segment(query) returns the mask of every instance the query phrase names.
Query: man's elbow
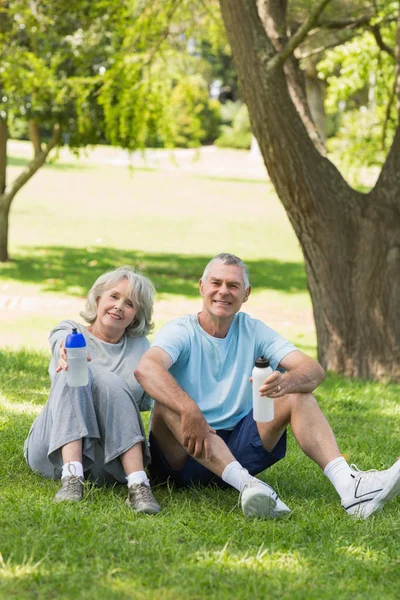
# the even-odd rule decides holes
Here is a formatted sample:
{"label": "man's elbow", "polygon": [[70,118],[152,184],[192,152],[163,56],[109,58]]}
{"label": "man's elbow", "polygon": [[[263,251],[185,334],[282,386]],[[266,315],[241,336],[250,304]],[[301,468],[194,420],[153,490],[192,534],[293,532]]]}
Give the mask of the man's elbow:
{"label": "man's elbow", "polygon": [[137,381],[141,384],[146,380],[147,374],[149,369],[148,368],[147,362],[149,362],[144,358],[142,358],[134,370],[134,375]]}

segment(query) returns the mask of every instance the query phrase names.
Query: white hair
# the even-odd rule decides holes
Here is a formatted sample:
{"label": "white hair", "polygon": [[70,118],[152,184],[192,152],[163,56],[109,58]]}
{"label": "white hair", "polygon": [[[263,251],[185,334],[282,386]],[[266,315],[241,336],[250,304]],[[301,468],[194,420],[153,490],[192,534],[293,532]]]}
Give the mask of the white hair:
{"label": "white hair", "polygon": [[206,266],[204,270],[203,274],[201,278],[202,282],[204,283],[209,275],[210,270],[213,263],[217,261],[223,264],[228,265],[235,265],[241,267],[242,271],[245,289],[248,289],[250,287],[249,274],[247,266],[240,258],[233,254],[227,253],[220,253],[210,260]]}
{"label": "white hair", "polygon": [[155,289],[153,283],[145,276],[135,271],[133,267],[126,265],[105,273],[100,276],[95,282],[89,291],[84,310],[80,314],[91,326],[97,318],[97,305],[99,299],[107,289],[109,289],[125,278],[128,282],[128,295],[136,310],[136,314],[134,320],[126,329],[126,334],[131,337],[136,337],[147,335],[154,327],[152,320],[153,304]]}

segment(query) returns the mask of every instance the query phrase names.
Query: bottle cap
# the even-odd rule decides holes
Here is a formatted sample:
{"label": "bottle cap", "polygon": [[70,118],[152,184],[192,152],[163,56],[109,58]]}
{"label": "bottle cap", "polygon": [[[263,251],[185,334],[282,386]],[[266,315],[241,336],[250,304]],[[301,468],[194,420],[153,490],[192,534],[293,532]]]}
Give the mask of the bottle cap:
{"label": "bottle cap", "polygon": [[73,328],[72,333],[67,336],[65,344],[65,348],[77,348],[86,347],[86,342],[84,337],[82,333],[78,333],[77,328]]}
{"label": "bottle cap", "polygon": [[255,362],[255,366],[259,368],[265,368],[270,366],[270,360],[262,355],[256,359]]}

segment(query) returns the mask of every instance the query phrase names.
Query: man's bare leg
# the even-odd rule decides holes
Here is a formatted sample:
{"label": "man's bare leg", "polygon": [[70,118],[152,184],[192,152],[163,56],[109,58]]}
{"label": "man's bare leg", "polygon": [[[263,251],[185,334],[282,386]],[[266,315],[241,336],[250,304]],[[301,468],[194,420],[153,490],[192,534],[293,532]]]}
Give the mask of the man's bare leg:
{"label": "man's bare leg", "polygon": [[270,423],[258,423],[258,428],[263,444],[267,451],[271,451],[279,440],[285,428],[282,424],[290,424],[294,435],[302,451],[321,467],[341,498],[343,507],[347,513],[358,518],[366,518],[381,509],[389,501],[400,493],[400,460],[394,463],[391,468],[383,471],[373,471],[366,472],[353,470],[342,456],[338,447],[332,430],[327,420],[320,409],[316,400],[312,394],[290,394],[275,400],[275,420]]}
{"label": "man's bare leg", "polygon": [[[273,518],[282,516],[291,512],[288,508],[278,497],[272,488],[249,474],[236,460],[225,443],[218,435],[210,434],[209,439],[211,446],[212,456],[211,460],[206,460],[204,454],[194,459],[220,477],[227,483],[238,490],[241,494],[242,509],[246,517],[260,517]],[[172,470],[179,470],[183,468],[189,456],[183,446],[183,440],[180,417],[175,413],[164,407],[156,404],[152,421],[152,432]]]}
{"label": "man's bare leg", "polygon": [[[181,470],[190,456],[183,447],[182,438],[181,421],[179,415],[168,409],[156,403],[153,415],[151,429],[168,463],[173,470]],[[212,457],[210,461],[205,460],[204,453],[195,460],[220,477],[228,464],[236,460],[225,443],[218,435],[210,434],[210,440],[212,451]]]}
{"label": "man's bare leg", "polygon": [[333,460],[341,456],[334,434],[326,418],[322,412],[314,395],[305,393],[289,394],[275,400],[274,404],[275,412],[274,421],[266,423],[257,423],[258,430],[264,446],[267,451],[271,452],[278,442],[288,424],[290,424],[294,436],[301,450],[323,469]]}

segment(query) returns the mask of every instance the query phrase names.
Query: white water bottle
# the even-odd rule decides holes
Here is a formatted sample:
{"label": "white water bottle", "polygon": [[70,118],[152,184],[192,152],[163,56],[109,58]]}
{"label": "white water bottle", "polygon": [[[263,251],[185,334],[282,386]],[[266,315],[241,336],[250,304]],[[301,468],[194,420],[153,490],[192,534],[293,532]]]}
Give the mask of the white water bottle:
{"label": "white water bottle", "polygon": [[68,385],[73,387],[82,386],[86,386],[88,383],[88,368],[86,348],[86,342],[83,334],[79,333],[76,328],[73,328],[72,333],[67,336],[65,346],[67,357],[67,363],[68,367],[66,373],[66,380]]}
{"label": "white water bottle", "polygon": [[256,422],[268,422],[274,420],[274,399],[260,395],[259,389],[263,384],[266,378],[273,372],[269,364],[269,360],[263,356],[261,356],[256,359],[254,367],[252,371],[253,401],[253,417]]}

